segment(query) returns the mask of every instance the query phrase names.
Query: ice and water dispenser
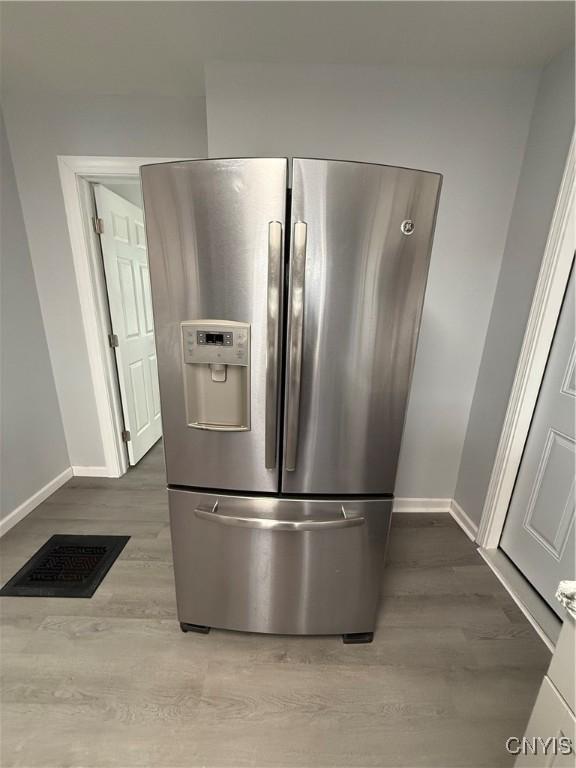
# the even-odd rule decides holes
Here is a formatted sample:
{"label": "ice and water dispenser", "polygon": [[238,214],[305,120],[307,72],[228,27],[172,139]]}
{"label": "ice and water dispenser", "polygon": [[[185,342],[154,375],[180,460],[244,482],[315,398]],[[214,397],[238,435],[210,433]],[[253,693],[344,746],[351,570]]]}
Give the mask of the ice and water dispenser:
{"label": "ice and water dispenser", "polygon": [[197,320],[181,323],[183,349],[186,414],[188,426],[197,428],[230,431],[244,431],[250,429],[250,327],[249,323],[219,320]]}

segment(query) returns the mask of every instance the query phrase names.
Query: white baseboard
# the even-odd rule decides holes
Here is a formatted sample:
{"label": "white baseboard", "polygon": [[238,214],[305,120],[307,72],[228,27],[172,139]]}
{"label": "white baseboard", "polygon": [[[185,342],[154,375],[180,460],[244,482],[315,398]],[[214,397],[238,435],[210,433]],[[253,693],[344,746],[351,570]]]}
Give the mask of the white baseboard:
{"label": "white baseboard", "polygon": [[[486,549],[479,547],[477,551],[485,561],[508,592],[548,648],[553,651],[560,629],[561,623],[554,613],[503,553],[497,549]],[[449,513],[466,535],[475,543],[478,534],[479,526],[471,519],[454,499],[434,498],[399,498],[394,500],[393,512],[408,513],[414,512],[423,513]]]}
{"label": "white baseboard", "polygon": [[71,466],[50,481],[43,487],[7,515],[7,516],[0,520],[0,538],[19,522],[63,485],[74,475]]}
{"label": "white baseboard", "polygon": [[73,476],[78,477],[109,477],[110,475],[108,468],[105,466],[73,466],[72,468]]}
{"label": "white baseboard", "polygon": [[475,542],[478,532],[478,526],[465,512],[456,500],[452,499],[450,505],[449,511],[451,515],[470,539]]}
{"label": "white baseboard", "polygon": [[562,626],[561,621],[529,583],[525,578],[499,549],[490,549],[478,548],[478,552],[508,592],[549,650],[553,652]]}
{"label": "white baseboard", "polygon": [[454,499],[448,498],[394,498],[393,513],[449,513],[471,540],[475,541],[478,531],[478,527],[464,511]]}
{"label": "white baseboard", "polygon": [[393,512],[412,513],[449,512],[452,500],[448,498],[394,498]]}

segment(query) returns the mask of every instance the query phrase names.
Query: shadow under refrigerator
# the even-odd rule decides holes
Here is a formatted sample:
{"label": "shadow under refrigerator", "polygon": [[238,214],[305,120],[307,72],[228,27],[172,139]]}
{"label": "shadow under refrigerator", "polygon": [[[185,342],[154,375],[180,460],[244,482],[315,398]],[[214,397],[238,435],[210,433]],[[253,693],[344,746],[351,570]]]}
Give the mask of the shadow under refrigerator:
{"label": "shadow under refrigerator", "polygon": [[349,642],[370,641],[375,627],[397,465],[426,282],[441,176],[435,173],[364,163],[295,158],[247,158],[183,161],[144,166],[141,170],[151,277],[178,612],[182,629],[208,632],[210,627],[279,634],[340,634]]}

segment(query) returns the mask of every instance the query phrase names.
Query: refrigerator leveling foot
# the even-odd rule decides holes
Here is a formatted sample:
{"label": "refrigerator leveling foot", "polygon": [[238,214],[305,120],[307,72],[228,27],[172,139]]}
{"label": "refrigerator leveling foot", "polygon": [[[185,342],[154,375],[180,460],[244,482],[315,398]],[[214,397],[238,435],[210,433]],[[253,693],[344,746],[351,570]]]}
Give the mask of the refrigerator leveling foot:
{"label": "refrigerator leveling foot", "polygon": [[372,643],[374,634],[373,632],[367,632],[365,633],[351,633],[342,635],[342,639],[344,644],[357,644]]}
{"label": "refrigerator leveling foot", "polygon": [[208,634],[211,628],[207,626],[180,622],[180,627],[183,633],[192,632],[204,634]]}

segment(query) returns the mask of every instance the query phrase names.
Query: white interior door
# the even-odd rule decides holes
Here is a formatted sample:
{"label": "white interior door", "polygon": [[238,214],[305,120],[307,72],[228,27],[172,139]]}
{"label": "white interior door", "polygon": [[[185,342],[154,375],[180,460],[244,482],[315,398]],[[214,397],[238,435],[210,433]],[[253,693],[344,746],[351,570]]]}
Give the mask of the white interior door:
{"label": "white interior door", "polygon": [[575,338],[575,280],[573,271],[566,292],[533,418],[500,543],[502,549],[535,588],[558,614],[562,616],[561,607],[553,596],[561,579],[575,579],[575,547],[574,536],[575,514],[575,405],[576,401]]}
{"label": "white interior door", "polygon": [[148,262],[142,209],[102,186],[95,185],[96,204],[103,231],[100,235],[113,333],[118,338],[115,350],[125,428],[129,431],[128,449],[130,465],[135,465],[161,436],[161,424],[156,351],[155,346]]}

